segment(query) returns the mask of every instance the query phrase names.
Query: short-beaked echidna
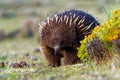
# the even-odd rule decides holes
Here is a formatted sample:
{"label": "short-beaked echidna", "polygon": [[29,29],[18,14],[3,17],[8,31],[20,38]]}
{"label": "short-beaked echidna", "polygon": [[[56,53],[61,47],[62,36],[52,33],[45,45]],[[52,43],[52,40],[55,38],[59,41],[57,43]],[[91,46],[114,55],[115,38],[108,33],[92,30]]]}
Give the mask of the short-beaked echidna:
{"label": "short-beaked echidna", "polygon": [[61,64],[61,58],[64,57],[64,65],[74,64],[78,62],[79,60],[77,56],[77,51],[78,53],[77,47],[81,46],[80,45],[80,41],[84,39],[84,37],[90,34],[92,30],[95,26],[99,25],[98,21],[92,16],[89,14],[85,12],[77,10],[69,10],[71,11],[66,11],[62,13],[55,14],[54,16],[50,18],[48,17],[45,21],[41,22],[40,27],[40,47],[41,51],[44,55],[48,62],[50,66],[54,67],[56,66],[60,66]]}

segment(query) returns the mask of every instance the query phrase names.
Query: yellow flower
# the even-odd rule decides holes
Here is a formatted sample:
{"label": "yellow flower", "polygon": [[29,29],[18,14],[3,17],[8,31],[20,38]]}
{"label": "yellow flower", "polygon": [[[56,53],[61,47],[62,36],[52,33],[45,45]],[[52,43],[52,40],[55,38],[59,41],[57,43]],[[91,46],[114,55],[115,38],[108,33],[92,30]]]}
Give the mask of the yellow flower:
{"label": "yellow flower", "polygon": [[101,26],[100,28],[100,26],[96,26],[93,31],[96,32],[100,31]]}
{"label": "yellow flower", "polygon": [[95,38],[95,34],[91,33],[93,34],[88,35],[88,39],[91,40]]}
{"label": "yellow flower", "polygon": [[112,13],[112,16],[115,16],[116,14],[120,15],[120,9],[116,9],[118,10],[114,10]]}
{"label": "yellow flower", "polygon": [[110,36],[108,37],[108,41],[111,42],[114,40],[118,39],[118,35],[117,34],[113,36]]}

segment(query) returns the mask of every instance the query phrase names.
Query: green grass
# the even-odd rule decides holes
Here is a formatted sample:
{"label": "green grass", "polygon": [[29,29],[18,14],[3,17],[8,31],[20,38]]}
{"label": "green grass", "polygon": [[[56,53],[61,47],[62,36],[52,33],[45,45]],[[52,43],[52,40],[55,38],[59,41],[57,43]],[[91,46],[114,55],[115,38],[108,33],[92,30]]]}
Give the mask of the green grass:
{"label": "green grass", "polygon": [[14,17],[12,18],[0,18],[0,29],[5,30],[6,33],[9,33],[19,28],[20,27],[21,27],[22,22],[23,24],[23,18],[21,17]]}
{"label": "green grass", "polygon": [[[63,66],[55,68],[51,68],[46,65],[48,64],[44,57],[41,53],[34,53],[34,49],[37,47],[39,47],[39,43],[34,39],[16,39],[14,40],[7,40],[0,43],[0,53],[1,55],[0,61],[2,61],[6,63],[9,62],[13,62],[26,61],[29,66],[30,67],[20,68],[10,68],[7,63],[6,66],[6,67],[0,69],[0,78],[3,80],[18,80],[18,79],[22,80],[26,79],[41,80],[47,80],[45,79],[52,80],[89,80],[87,79],[92,80],[102,79],[109,80],[119,80],[120,78],[119,76],[120,72],[120,64],[118,60],[117,59],[118,63],[110,64],[112,63],[108,64],[99,66],[95,66],[94,64],[89,64],[85,63],[73,65],[67,66]],[[37,58],[37,60],[33,60],[32,61],[31,56],[36,56]],[[26,53],[29,53],[29,56],[25,56]],[[1,59],[4,55],[5,58],[3,59]],[[33,65],[34,64],[36,65]]]}
{"label": "green grass", "polygon": [[111,12],[115,9],[119,9],[120,7],[120,1],[118,0],[110,0],[112,1],[108,0],[106,0],[104,3],[104,0],[97,0],[99,3],[100,7],[101,7],[108,18],[111,17]]}
{"label": "green grass", "polygon": [[[25,39],[17,38],[19,39],[14,39],[2,41],[0,43],[0,62],[5,62],[6,64],[7,65],[3,68],[0,68],[0,80],[118,80],[120,79],[119,74],[120,76],[120,64],[118,59],[117,62],[113,64],[108,64],[101,66],[96,66],[93,64],[82,63],[80,64],[65,66],[58,67],[56,68],[52,68],[48,67],[48,64],[42,53],[34,53],[34,49],[37,47],[39,47],[39,43],[40,44],[37,39]],[[97,11],[97,7],[94,1],[94,3],[91,5],[89,5],[88,5],[90,1],[88,0],[89,1],[87,5],[85,5],[81,4],[81,1],[84,2],[84,0],[79,1],[79,0],[76,1],[78,2],[74,2],[71,0],[62,0],[62,4],[61,2],[54,5],[52,3],[52,5],[34,8],[34,9],[38,9],[41,10],[41,15],[46,16],[47,13],[52,14],[54,13],[52,12],[58,11],[60,12],[66,9],[70,9],[71,8],[70,5],[72,8],[76,7],[76,9],[81,9],[85,11],[87,11],[87,10],[96,17],[98,17],[103,23],[104,19],[104,16],[106,16],[102,13]],[[25,17],[17,17],[19,16],[7,19],[5,18],[0,18],[0,29],[6,30],[4,31],[7,33],[9,33],[21,27],[23,21]],[[21,61],[26,61],[29,66],[24,68],[10,68],[8,64],[10,62],[19,62]],[[22,11],[22,9],[20,8],[8,8],[9,6],[10,5],[6,6],[2,4],[2,2],[5,4],[10,3],[8,2],[12,0],[6,0],[2,1],[2,0],[0,2],[1,6],[11,10],[9,11]],[[36,60],[32,60],[31,57],[34,56],[38,59]],[[76,6],[72,6],[72,4],[70,3],[74,3],[75,5]],[[25,55],[29,53],[29,57]],[[94,9],[92,5],[93,5],[96,6]],[[33,9],[32,5],[30,8],[31,9],[32,8]],[[68,6],[65,4],[69,4]],[[57,1],[53,3],[55,3],[58,1],[56,0]]]}

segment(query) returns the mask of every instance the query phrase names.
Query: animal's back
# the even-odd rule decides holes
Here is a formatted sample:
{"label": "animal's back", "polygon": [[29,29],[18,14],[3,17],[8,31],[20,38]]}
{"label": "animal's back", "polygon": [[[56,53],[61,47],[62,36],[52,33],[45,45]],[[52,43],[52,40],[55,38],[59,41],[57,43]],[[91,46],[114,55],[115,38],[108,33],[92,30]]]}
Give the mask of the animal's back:
{"label": "animal's back", "polygon": [[66,15],[69,19],[68,22],[69,26],[72,25],[71,27],[76,27],[77,34],[79,41],[84,39],[84,36],[86,36],[91,33],[92,29],[98,25],[100,25],[100,23],[91,15],[85,12],[77,10],[72,10],[68,11],[58,14],[59,17],[63,17],[63,19]]}

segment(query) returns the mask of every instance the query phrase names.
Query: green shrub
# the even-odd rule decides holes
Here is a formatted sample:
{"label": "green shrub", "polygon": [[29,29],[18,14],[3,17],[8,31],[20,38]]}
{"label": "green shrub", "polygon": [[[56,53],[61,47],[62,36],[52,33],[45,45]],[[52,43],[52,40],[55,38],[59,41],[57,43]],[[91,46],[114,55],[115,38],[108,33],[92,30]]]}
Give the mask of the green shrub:
{"label": "green shrub", "polygon": [[95,38],[100,38],[105,44],[108,49],[108,50],[112,50],[112,41],[118,39],[118,35],[120,32],[120,9],[116,10],[115,9],[112,13],[112,15],[103,25],[95,27],[92,33],[93,34],[91,34],[86,37],[85,38],[82,42],[81,40],[81,45],[78,49],[78,56],[81,60],[86,59],[88,59],[89,58],[88,53],[86,47],[87,44]]}

